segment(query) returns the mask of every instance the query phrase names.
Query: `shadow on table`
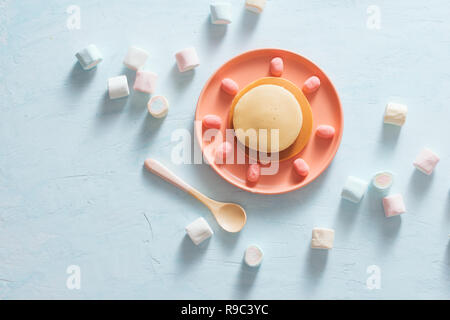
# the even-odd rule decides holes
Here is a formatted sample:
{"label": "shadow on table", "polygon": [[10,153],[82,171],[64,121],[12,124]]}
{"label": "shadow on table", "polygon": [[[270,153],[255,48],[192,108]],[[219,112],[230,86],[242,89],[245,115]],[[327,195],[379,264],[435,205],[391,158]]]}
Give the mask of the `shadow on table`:
{"label": "shadow on table", "polygon": [[176,63],[172,66],[172,67],[170,71],[169,77],[176,88],[176,91],[182,91],[186,90],[194,78],[195,72],[195,68],[184,72],[180,72]]}
{"label": "shadow on table", "polygon": [[308,275],[314,278],[320,278],[322,275],[325,269],[327,262],[328,258],[329,250],[325,249],[315,249],[311,248],[308,243],[309,249],[307,255],[306,262],[307,260],[307,266],[306,271]]}
{"label": "shadow on table", "polygon": [[393,150],[397,144],[399,136],[400,136],[401,128],[400,126],[397,126],[383,123],[380,140],[379,143],[379,148],[377,149],[382,149]]}
{"label": "shadow on table", "polygon": [[359,212],[361,208],[361,203],[354,203],[345,199],[341,198],[337,213],[335,216],[334,227],[336,229],[342,230],[342,236],[346,236],[350,235],[352,231],[356,221],[359,217]]}
{"label": "shadow on table", "polygon": [[430,190],[430,186],[433,181],[434,173],[430,174],[432,175],[427,175],[423,173],[416,169],[415,168],[410,178],[410,180],[408,184],[408,194],[411,194],[413,198],[417,199],[424,198],[429,191]]}
{"label": "shadow on table", "polygon": [[312,249],[308,243],[307,253],[305,259],[306,265],[304,269],[304,274],[305,272],[304,278],[306,282],[307,290],[313,292],[319,283],[320,283],[325,272],[327,262],[329,253],[329,250],[323,249]]}
{"label": "shadow on table", "polygon": [[253,34],[256,28],[259,21],[260,15],[261,14],[254,13],[248,10],[244,9],[243,9],[241,14],[240,17],[240,25],[237,32],[238,32],[238,40],[242,42],[247,41]]}
{"label": "shadow on table", "polygon": [[188,268],[201,261],[208,247],[211,238],[206,240],[199,245],[198,246],[194,244],[187,234],[183,238],[182,242],[180,244],[178,251],[178,260],[179,268],[184,270]]}
{"label": "shadow on table", "polygon": [[228,27],[229,26],[225,24],[221,25],[216,25],[211,23],[210,16],[209,16],[205,19],[204,26],[204,27],[206,35],[207,45],[209,50],[208,51],[210,54],[215,52],[220,46],[224,37],[225,37]]}
{"label": "shadow on table", "polygon": [[368,222],[371,229],[381,234],[378,238],[377,245],[379,251],[384,253],[394,248],[393,243],[398,240],[398,237],[401,225],[402,219],[401,215],[387,218],[385,215],[382,200],[385,195],[373,188],[369,188],[366,195],[367,199]]}
{"label": "shadow on table", "polygon": [[259,271],[260,266],[256,267],[249,267],[242,259],[237,281],[237,286],[236,298],[243,298],[247,297],[253,287],[255,281]]}
{"label": "shadow on table", "polygon": [[69,92],[74,96],[80,96],[80,90],[83,90],[88,87],[90,83],[96,75],[97,71],[97,67],[90,70],[84,70],[77,61],[73,66],[67,78]]}

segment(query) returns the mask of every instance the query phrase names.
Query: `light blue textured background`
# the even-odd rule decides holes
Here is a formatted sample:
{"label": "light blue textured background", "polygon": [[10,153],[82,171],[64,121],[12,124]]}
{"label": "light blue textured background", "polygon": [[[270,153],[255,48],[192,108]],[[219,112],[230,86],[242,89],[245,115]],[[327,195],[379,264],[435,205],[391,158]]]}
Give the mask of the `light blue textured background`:
{"label": "light blue textured background", "polygon": [[[208,0],[60,1],[0,0],[0,298],[91,298],[240,298],[309,299],[450,298],[450,199],[449,192],[450,150],[449,146],[450,94],[450,38],[449,1],[269,0],[265,12],[259,17],[245,11],[242,0],[233,0],[233,23],[226,28],[210,26]],[[223,62],[244,51],[263,47],[277,47],[295,51],[315,61],[330,77],[340,94],[345,116],[345,130],[341,146],[329,170],[305,188],[280,196],[251,195],[226,183],[207,165],[175,165],[170,162],[172,132],[178,128],[192,129],[196,100],[206,80]],[[111,101],[106,96],[106,78],[126,73],[132,85],[135,74],[125,69],[122,61],[129,45],[141,46],[151,52],[147,67],[160,75],[157,93],[166,95],[172,104],[169,115],[163,120],[151,119],[146,110],[147,96],[134,92],[126,99]],[[142,170],[143,159],[150,156],[160,160],[181,177],[211,197],[241,203],[248,212],[248,224],[239,235],[230,235],[220,230],[205,207],[186,194]],[[390,169],[397,174],[392,191],[404,193],[408,214],[386,220],[379,199],[370,191],[359,206],[340,200],[340,191],[345,178],[351,174],[368,180],[379,169]],[[206,218],[216,232],[207,245],[197,248],[185,237],[184,226],[201,215]],[[390,99],[408,104],[410,113],[402,130],[382,125],[384,106]],[[197,48],[202,64],[194,73],[180,74],[175,67],[174,52],[192,44]],[[105,58],[96,70],[84,72],[75,61],[74,53],[91,42],[98,46]],[[424,145],[434,150],[442,157],[434,174],[429,177],[415,171],[411,163]],[[335,248],[328,252],[309,250],[311,230],[315,225],[336,229]],[[265,260],[257,272],[241,265],[244,248],[253,242],[265,250]],[[70,265],[81,266],[81,290],[66,289],[66,268]],[[81,30],[67,30],[67,8],[71,3],[81,7]],[[367,266],[378,265],[381,269],[381,290],[366,289]],[[378,5],[381,11],[381,30],[371,30],[366,27],[368,5]]]}

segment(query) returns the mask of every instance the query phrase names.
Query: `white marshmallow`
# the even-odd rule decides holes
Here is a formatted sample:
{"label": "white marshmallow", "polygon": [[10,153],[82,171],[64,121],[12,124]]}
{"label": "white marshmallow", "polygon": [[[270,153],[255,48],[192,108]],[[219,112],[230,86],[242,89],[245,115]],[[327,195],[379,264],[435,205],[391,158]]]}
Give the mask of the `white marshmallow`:
{"label": "white marshmallow", "polygon": [[335,233],[333,229],[325,228],[313,228],[312,233],[311,248],[320,249],[329,249],[333,248],[334,238]]}
{"label": "white marshmallow", "polygon": [[209,225],[204,218],[200,217],[191,223],[185,228],[186,232],[191,239],[195,245],[198,245],[205,240],[209,238],[213,235],[213,232]]}
{"label": "white marshmallow", "polygon": [[214,3],[210,4],[211,19],[211,23],[214,24],[230,24],[231,22],[231,5],[230,3],[222,2],[216,2],[218,3]]}
{"label": "white marshmallow", "polygon": [[99,64],[103,59],[102,55],[98,49],[95,45],[92,44],[75,54],[80,64],[84,70],[89,70],[93,68]]}
{"label": "white marshmallow", "polygon": [[362,199],[365,193],[368,186],[367,182],[358,178],[351,176],[350,175],[347,179],[345,184],[341,193],[342,198],[343,198],[352,202],[357,203]]}
{"label": "white marshmallow", "polygon": [[[166,116],[168,112],[169,104],[168,100],[163,96],[159,95],[156,95],[151,98],[148,103],[147,107],[149,112],[153,117],[158,118],[162,118]],[[159,107],[155,108],[155,105],[160,103],[161,104],[163,104]]]}
{"label": "white marshmallow", "polygon": [[143,49],[133,46],[131,46],[128,50],[127,54],[123,62],[126,67],[133,70],[136,70],[144,66],[148,58],[149,54],[148,52]]}
{"label": "white marshmallow", "polygon": [[199,64],[199,60],[198,56],[194,47],[189,47],[175,54],[176,59],[178,68],[180,72],[184,72],[195,68],[200,65]]}
{"label": "white marshmallow", "polygon": [[115,99],[127,96],[129,95],[129,91],[127,79],[126,75],[123,75],[114,77],[108,79],[108,87],[109,95],[110,99]]}
{"label": "white marshmallow", "polygon": [[263,251],[258,246],[254,245],[250,245],[246,250],[245,252],[244,259],[246,264],[251,267],[256,267],[260,265],[263,259]]}
{"label": "white marshmallow", "polygon": [[385,110],[384,119],[384,123],[400,126],[401,126],[405,123],[407,114],[407,106],[402,104],[395,103],[389,102],[391,103],[388,103]]}
{"label": "white marshmallow", "polygon": [[249,10],[255,13],[260,13],[263,11],[266,4],[266,0],[246,0],[246,4],[245,5],[247,10]]}

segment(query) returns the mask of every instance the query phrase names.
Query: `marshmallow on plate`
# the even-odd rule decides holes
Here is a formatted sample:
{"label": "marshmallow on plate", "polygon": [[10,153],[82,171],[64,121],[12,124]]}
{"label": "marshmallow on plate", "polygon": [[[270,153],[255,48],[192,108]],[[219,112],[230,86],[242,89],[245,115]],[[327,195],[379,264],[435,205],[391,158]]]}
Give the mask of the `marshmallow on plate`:
{"label": "marshmallow on plate", "polygon": [[305,94],[309,94],[314,92],[318,90],[321,84],[320,78],[319,78],[316,76],[311,76],[305,81],[303,85],[302,90]]}
{"label": "marshmallow on plate", "polygon": [[334,235],[335,233],[333,229],[325,228],[313,228],[312,233],[311,248],[318,249],[329,249],[333,248],[334,239]]}
{"label": "marshmallow on plate", "polygon": [[211,3],[210,5],[211,23],[214,24],[230,24],[231,22],[231,4],[226,2],[217,2],[215,3]]}
{"label": "marshmallow on plate", "polygon": [[[160,95],[154,95],[149,101],[147,105],[148,111],[153,117],[158,118],[162,118],[166,116],[168,112],[169,107],[169,103],[167,99],[164,96]],[[155,108],[156,104],[160,105],[159,106]]]}
{"label": "marshmallow on plate", "polygon": [[266,4],[266,0],[246,0],[245,6],[246,8],[247,9],[255,13],[260,13],[263,11]]}
{"label": "marshmallow on plate", "polygon": [[201,243],[205,240],[209,238],[213,235],[213,231],[207,222],[204,218],[200,217],[185,227],[186,232],[191,239],[195,245],[199,245]]}
{"label": "marshmallow on plate", "polygon": [[362,199],[366,191],[368,184],[367,182],[363,180],[353,176],[349,176],[347,179],[345,184],[341,193],[342,198],[343,198],[352,202],[357,203]]}
{"label": "marshmallow on plate", "polygon": [[92,44],[91,44],[77,53],[75,55],[83,69],[85,70],[89,70],[93,68],[103,60],[103,58],[100,52],[96,46]]}
{"label": "marshmallow on plate", "polygon": [[432,173],[435,167],[439,161],[440,160],[439,156],[427,148],[424,148],[418,155],[413,163],[413,164],[417,169],[426,174],[429,175]]}
{"label": "marshmallow on plate", "polygon": [[231,157],[233,153],[233,146],[230,142],[226,141],[225,141],[216,146],[215,151],[215,163],[218,164],[224,164],[228,162],[228,163],[232,161]]}
{"label": "marshmallow on plate", "polygon": [[270,72],[272,76],[280,77],[282,75],[284,68],[284,64],[283,59],[279,57],[276,57],[272,59],[270,65]]}
{"label": "marshmallow on plate", "polygon": [[383,192],[387,191],[392,185],[393,181],[393,174],[387,171],[384,171],[376,173],[372,180],[372,184],[374,188],[378,191]]}
{"label": "marshmallow on plate", "polygon": [[208,114],[209,115],[205,115],[202,120],[202,125],[207,129],[220,129],[222,120],[221,119],[220,117],[216,115]]}
{"label": "marshmallow on plate", "polygon": [[251,245],[246,249],[245,253],[244,258],[246,264],[251,267],[256,267],[260,265],[262,261],[263,257],[263,253],[262,249],[255,245]]}
{"label": "marshmallow on plate", "polygon": [[260,165],[257,163],[253,164],[250,164],[247,170],[247,175],[246,173],[247,181],[248,181],[253,183],[258,181],[260,177]]}
{"label": "marshmallow on plate", "polygon": [[137,69],[135,82],[133,88],[136,91],[138,91],[150,94],[154,92],[156,86],[157,80],[157,74],[150,71],[138,70]]}
{"label": "marshmallow on plate", "polygon": [[293,163],[294,169],[297,174],[302,177],[306,177],[309,173],[310,172],[310,168],[306,161],[301,158],[297,158]]}
{"label": "marshmallow on plate", "polygon": [[129,91],[127,79],[126,75],[123,75],[114,77],[108,79],[108,87],[109,95],[110,99],[115,99],[127,96],[129,95]]}
{"label": "marshmallow on plate", "polygon": [[403,198],[401,194],[394,194],[396,195],[391,195],[383,198],[383,205],[386,217],[390,217],[398,215],[406,212],[406,209],[404,203]]}
{"label": "marshmallow on plate", "polygon": [[407,114],[407,106],[402,104],[395,103],[389,102],[391,103],[388,103],[385,110],[384,119],[384,123],[400,126],[401,126],[405,123]]}
{"label": "marshmallow on plate", "polygon": [[321,138],[328,139],[330,139],[334,137],[335,133],[335,129],[333,126],[327,125],[319,125],[316,130],[316,135]]}
{"label": "marshmallow on plate", "polygon": [[146,62],[149,55],[149,54],[146,50],[133,46],[131,46],[128,50],[127,54],[123,62],[125,66],[129,68],[129,69],[136,70],[144,66]]}
{"label": "marshmallow on plate", "polygon": [[234,80],[227,78],[226,78],[221,81],[221,89],[228,94],[233,96],[236,95],[239,90],[239,88],[237,84]]}
{"label": "marshmallow on plate", "polygon": [[191,47],[184,49],[175,54],[177,65],[180,72],[184,72],[195,68],[200,65],[199,64],[199,58],[196,51],[194,47]]}

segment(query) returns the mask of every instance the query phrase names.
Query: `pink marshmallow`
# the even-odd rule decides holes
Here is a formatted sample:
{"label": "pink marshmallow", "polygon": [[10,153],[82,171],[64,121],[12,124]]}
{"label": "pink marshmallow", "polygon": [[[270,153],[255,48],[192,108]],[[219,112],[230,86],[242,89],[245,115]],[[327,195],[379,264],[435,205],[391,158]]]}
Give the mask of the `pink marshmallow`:
{"label": "pink marshmallow", "polygon": [[270,73],[274,76],[279,77],[282,75],[284,68],[284,64],[282,59],[278,57],[271,59],[270,68]]}
{"label": "pink marshmallow", "polygon": [[247,174],[247,180],[250,182],[256,182],[259,180],[260,176],[260,165],[256,163],[257,164],[252,164],[248,167]]}
{"label": "pink marshmallow", "polygon": [[225,163],[227,158],[230,156],[233,151],[233,147],[230,142],[226,141],[217,146],[215,150],[215,163],[218,164],[223,164]]}
{"label": "pink marshmallow", "polygon": [[157,74],[149,71],[140,70],[136,70],[136,77],[133,88],[136,91],[138,91],[150,94],[154,92],[156,86],[157,78]]}
{"label": "pink marshmallow", "polygon": [[320,86],[321,83],[319,78],[317,76],[313,76],[309,78],[304,82],[304,84],[302,90],[305,94],[309,94],[314,92],[318,90]]}
{"label": "pink marshmallow", "polygon": [[386,217],[390,217],[398,215],[406,212],[406,209],[404,203],[403,198],[401,194],[394,194],[396,195],[391,195],[383,198],[383,205]]}
{"label": "pink marshmallow", "polygon": [[430,175],[433,171],[440,159],[438,155],[437,155],[429,149],[425,148],[419,153],[419,154],[416,158],[413,164],[417,169],[424,173],[428,175]]}
{"label": "pink marshmallow", "polygon": [[180,72],[184,72],[192,69],[197,67],[199,64],[199,60],[198,56],[194,47],[189,47],[175,54],[176,59],[178,68]]}
{"label": "pink marshmallow", "polygon": [[298,175],[302,177],[306,177],[309,174],[310,170],[310,169],[308,165],[304,159],[298,158],[293,163],[294,169]]}
{"label": "pink marshmallow", "polygon": [[226,78],[222,80],[221,85],[222,90],[228,94],[233,96],[236,95],[239,90],[239,88],[236,82],[231,79],[227,78]]}
{"label": "pink marshmallow", "polygon": [[335,129],[333,126],[327,125],[319,125],[316,130],[316,135],[321,138],[328,139],[330,139],[334,137],[335,133]]}
{"label": "pink marshmallow", "polygon": [[220,129],[221,125],[221,121],[222,122],[220,117],[216,115],[207,115],[202,119],[202,123],[205,128],[209,129],[213,128],[216,129]]}

